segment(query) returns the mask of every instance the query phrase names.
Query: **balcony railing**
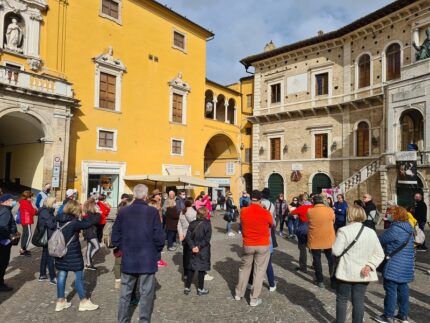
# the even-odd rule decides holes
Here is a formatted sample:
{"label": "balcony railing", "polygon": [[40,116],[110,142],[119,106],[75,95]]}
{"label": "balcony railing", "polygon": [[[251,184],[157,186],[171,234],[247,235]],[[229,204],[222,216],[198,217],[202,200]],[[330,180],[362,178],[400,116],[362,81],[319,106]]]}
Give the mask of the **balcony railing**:
{"label": "balcony railing", "polygon": [[73,98],[73,93],[71,84],[65,81],[54,78],[26,72],[19,70],[19,69],[2,66],[0,66],[0,84],[3,84],[12,86],[27,90],[35,91],[43,93],[50,95],[56,95],[65,97],[69,98]]}

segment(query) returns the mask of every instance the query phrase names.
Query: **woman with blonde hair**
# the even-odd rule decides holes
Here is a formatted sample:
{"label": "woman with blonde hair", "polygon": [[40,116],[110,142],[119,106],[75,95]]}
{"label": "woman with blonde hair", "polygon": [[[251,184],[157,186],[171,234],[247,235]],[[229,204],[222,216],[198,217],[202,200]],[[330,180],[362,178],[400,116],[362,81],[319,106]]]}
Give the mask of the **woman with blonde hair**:
{"label": "woman with blonde hair", "polygon": [[[54,214],[55,210],[55,205],[56,201],[55,197],[48,197],[43,201],[43,205],[38,211],[38,219],[37,226],[39,231],[43,234],[47,231],[47,235],[48,241],[57,227],[55,216]],[[43,282],[48,280],[46,273],[46,268],[48,267],[50,279],[50,283],[54,285],[56,284],[56,274],[54,266],[54,257],[50,256],[48,250],[48,246],[43,246],[41,259],[40,264],[40,269],[39,282]]]}
{"label": "woman with blonde hair", "polygon": [[363,225],[363,223],[366,219],[366,214],[363,208],[356,205],[348,207],[347,214],[348,225],[338,229],[335,243],[332,248],[333,255],[337,257],[337,266],[335,270],[336,284],[336,322],[341,323],[346,321],[346,313],[348,300],[352,301],[352,323],[358,323],[363,322],[364,312],[364,302],[366,290],[369,282],[378,280],[376,269],[384,258],[384,253],[375,231]]}
{"label": "woman with blonde hair", "polygon": [[71,303],[66,301],[65,294],[66,279],[70,271],[75,272],[75,289],[80,298],[79,311],[87,311],[96,310],[99,306],[92,303],[90,299],[86,298],[84,287],[84,282],[83,273],[84,265],[79,238],[79,232],[89,228],[97,223],[92,222],[86,219],[80,220],[81,214],[81,206],[76,200],[69,200],[65,205],[62,213],[56,217],[64,237],[65,242],[67,246],[67,252],[65,256],[61,258],[56,258],[55,266],[58,271],[57,280],[57,301],[55,311],[61,311],[70,307]]}
{"label": "woman with blonde hair", "polygon": [[[93,225],[83,231],[83,236],[87,243],[87,247],[85,255],[86,260],[86,264],[85,269],[90,270],[97,270],[93,263],[93,258],[100,248],[100,244],[98,238],[98,229],[97,225]],[[93,223],[99,223],[100,221],[101,214],[97,205],[96,201],[92,198],[91,198],[84,202],[83,209],[83,214],[82,218],[87,220]]]}

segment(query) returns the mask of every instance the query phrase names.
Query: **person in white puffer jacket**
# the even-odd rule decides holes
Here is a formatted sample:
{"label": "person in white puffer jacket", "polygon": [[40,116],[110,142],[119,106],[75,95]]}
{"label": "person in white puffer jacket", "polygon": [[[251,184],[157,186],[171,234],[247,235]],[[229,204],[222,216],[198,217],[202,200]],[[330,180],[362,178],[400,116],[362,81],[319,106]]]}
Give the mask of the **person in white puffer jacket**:
{"label": "person in white puffer jacket", "polygon": [[[349,207],[347,213],[347,219],[349,224],[339,229],[337,233],[336,240],[332,248],[332,252],[334,256],[343,256],[338,259],[338,265],[336,269],[336,323],[345,322],[346,318],[347,303],[350,298],[353,307],[352,314],[352,323],[358,323],[363,322],[364,312],[364,302],[366,290],[369,282],[378,280],[376,269],[385,257],[384,252],[375,231],[362,225],[366,218],[366,214],[363,208],[355,205]],[[355,244],[345,253],[344,252],[357,237],[362,227],[363,229]]]}

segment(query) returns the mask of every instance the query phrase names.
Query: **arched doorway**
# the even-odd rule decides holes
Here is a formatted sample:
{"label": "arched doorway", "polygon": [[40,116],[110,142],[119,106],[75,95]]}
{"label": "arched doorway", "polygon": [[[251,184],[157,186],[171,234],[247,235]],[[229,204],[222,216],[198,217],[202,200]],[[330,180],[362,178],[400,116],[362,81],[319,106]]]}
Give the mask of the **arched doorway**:
{"label": "arched doorway", "polygon": [[3,187],[12,191],[19,192],[26,189],[40,190],[43,184],[44,168],[45,133],[42,125],[39,120],[29,114],[18,112],[12,112],[0,117],[0,176]]}
{"label": "arched doorway", "polygon": [[268,180],[268,187],[270,191],[271,197],[270,195],[270,199],[273,203],[275,201],[279,194],[284,193],[284,182],[283,178],[280,174],[276,173],[272,173],[274,174],[271,174]]}
{"label": "arched doorway", "polygon": [[424,188],[422,180],[418,177],[417,184],[415,185],[397,185],[396,191],[397,195],[397,204],[406,208],[413,206],[415,202],[414,197],[415,193],[419,193],[423,194],[423,188]]}
{"label": "arched doorway", "polygon": [[329,176],[323,173],[318,173],[313,176],[312,181],[312,193],[314,194],[318,194],[322,192],[322,189],[331,188],[332,188],[332,182]]}
{"label": "arched doorway", "polygon": [[408,150],[408,145],[413,144],[417,145],[418,149],[422,151],[424,144],[424,120],[422,114],[417,110],[413,109],[409,109],[403,112],[399,120],[400,126],[400,136],[399,140],[400,144],[400,150],[404,151]]}
{"label": "arched doorway", "polygon": [[238,196],[237,195],[239,193],[236,187],[232,187],[237,182],[233,179],[240,176],[240,171],[238,163],[237,163],[239,156],[238,152],[232,140],[227,135],[221,134],[217,134],[210,139],[207,144],[204,151],[204,166],[205,178],[218,184],[220,188],[210,189],[209,190],[213,199],[217,197],[219,193],[225,196],[225,193],[230,190],[237,194],[233,197],[237,200]]}

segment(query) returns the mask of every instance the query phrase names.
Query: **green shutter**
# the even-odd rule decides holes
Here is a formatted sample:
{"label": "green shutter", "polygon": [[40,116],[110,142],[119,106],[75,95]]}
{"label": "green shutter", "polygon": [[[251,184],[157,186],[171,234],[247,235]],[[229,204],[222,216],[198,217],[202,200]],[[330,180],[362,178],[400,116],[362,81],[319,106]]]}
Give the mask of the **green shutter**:
{"label": "green shutter", "polygon": [[328,188],[332,188],[332,184],[330,178],[326,175],[321,173],[314,175],[312,182],[312,193],[317,194],[321,193],[322,191],[322,189]]}

